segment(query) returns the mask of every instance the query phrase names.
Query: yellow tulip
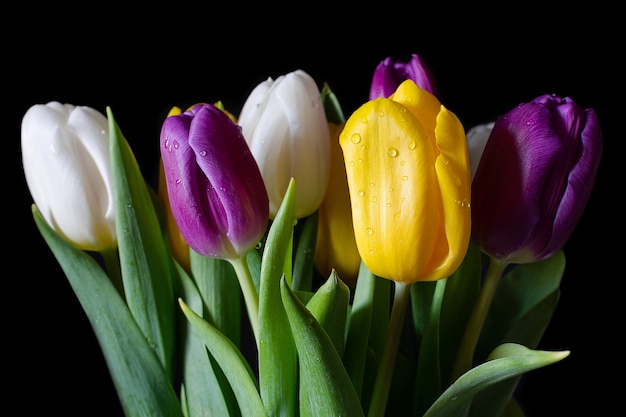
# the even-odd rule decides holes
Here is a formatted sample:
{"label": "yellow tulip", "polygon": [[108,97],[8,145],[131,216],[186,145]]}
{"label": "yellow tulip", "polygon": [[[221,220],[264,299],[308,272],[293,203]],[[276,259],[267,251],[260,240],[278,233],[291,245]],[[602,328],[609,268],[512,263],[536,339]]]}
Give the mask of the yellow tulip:
{"label": "yellow tulip", "polygon": [[324,277],[328,277],[334,268],[340,279],[350,287],[354,289],[360,265],[360,256],[356,244],[353,227],[349,193],[343,156],[339,141],[339,135],[343,128],[344,124],[329,123],[331,141],[330,178],[324,199],[318,210],[318,225],[317,240],[314,260],[317,268]]}
{"label": "yellow tulip", "polygon": [[364,104],[350,116],[340,136],[340,144],[343,150],[350,195],[355,235],[360,257],[371,272],[381,277],[405,284],[442,279],[454,272],[464,258],[469,242],[471,226],[470,205],[470,173],[466,140],[464,129],[458,118],[441,104],[436,97],[407,80],[388,98],[378,98]]}

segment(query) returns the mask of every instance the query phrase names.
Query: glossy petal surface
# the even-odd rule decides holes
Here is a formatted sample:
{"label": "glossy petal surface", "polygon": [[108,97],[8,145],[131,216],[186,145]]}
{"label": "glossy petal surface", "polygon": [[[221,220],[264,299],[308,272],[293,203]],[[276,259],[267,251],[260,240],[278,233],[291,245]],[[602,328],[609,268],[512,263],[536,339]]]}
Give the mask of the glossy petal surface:
{"label": "glossy petal surface", "polygon": [[477,245],[487,253],[497,258],[519,263],[531,262],[547,258],[563,247],[579,221],[592,190],[601,156],[603,138],[595,112],[591,109],[582,109],[569,98],[562,98],[552,95],[544,95],[528,103],[523,103],[497,119],[485,148],[473,183],[473,235]]}
{"label": "glossy petal surface", "polygon": [[199,105],[179,115],[168,117],[164,122],[161,134],[162,157],[172,213],[180,230],[188,244],[198,253],[216,258],[233,259],[241,257],[259,241],[266,229],[269,209],[267,195],[258,167],[237,125],[221,110],[212,105]]}
{"label": "glossy petal surface", "polygon": [[25,114],[22,121],[22,156],[25,175],[33,200],[48,223],[59,233],[83,250],[98,251],[113,247],[117,244],[110,166],[108,124],[106,117],[93,108],[55,102],[33,105]]}
{"label": "glossy petal surface", "polygon": [[403,283],[441,279],[453,272],[461,261],[467,249],[470,227],[470,185],[466,140],[462,125],[455,115],[444,108],[436,98],[410,81],[404,82],[389,99],[379,98],[363,105],[349,118],[339,140],[344,154],[351,201],[356,240],[363,261],[374,274]]}

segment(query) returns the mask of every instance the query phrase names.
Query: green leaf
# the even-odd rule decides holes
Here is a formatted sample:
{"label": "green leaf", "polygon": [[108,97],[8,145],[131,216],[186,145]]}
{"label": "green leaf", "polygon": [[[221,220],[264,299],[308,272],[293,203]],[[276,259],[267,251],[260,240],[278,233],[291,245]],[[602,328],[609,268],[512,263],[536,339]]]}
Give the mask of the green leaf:
{"label": "green leaf", "polygon": [[[447,279],[442,279],[435,282],[430,305],[430,310],[428,314],[428,321],[425,326],[419,352],[415,386],[415,408],[420,416],[436,399],[440,395],[441,391],[440,354],[440,321],[441,307],[447,282]],[[412,285],[422,284],[418,282]]]}
{"label": "green leaf", "polygon": [[222,259],[217,259],[201,255],[190,249],[190,262],[192,274],[192,278],[197,285],[198,291],[204,302],[205,310],[203,316],[215,327],[232,341],[236,346],[240,347],[241,325],[241,311],[242,302],[241,291],[236,272],[230,262]]}
{"label": "green leaf", "polygon": [[231,340],[196,313],[181,299],[179,299],[180,308],[197,331],[200,337],[218,363],[230,383],[241,410],[241,415],[253,417],[260,416],[267,416],[263,403],[259,395],[257,383],[253,372],[245,358]]}
{"label": "green leaf", "polygon": [[[529,334],[527,323],[520,322],[529,315],[533,309],[547,299],[557,298],[553,301],[558,301],[560,284],[565,268],[565,257],[562,250],[551,257],[540,262],[516,265],[504,275],[495,294],[476,349],[476,360],[481,360],[496,346],[504,342],[512,342],[535,348],[552,316],[556,303],[551,302],[553,308],[539,307],[542,313],[541,317],[535,317],[536,325]],[[507,334],[520,336],[515,339],[504,339]]]}
{"label": "green leaf", "polygon": [[300,367],[300,386],[307,389],[301,390],[300,405],[300,417],[335,416],[357,417],[364,415],[356,392],[334,346],[332,341],[321,325],[292,291],[283,277],[280,282],[282,300],[286,311],[297,348]]}
{"label": "green leaf", "polygon": [[124,301],[110,279],[91,256],[69,244],[48,225],[34,205],[32,209],[35,222],[43,237],[61,266],[93,329],[104,356],[112,379],[126,417],[183,417],[179,401],[167,375],[149,341],[145,338]]}
{"label": "green leaf", "polygon": [[332,91],[327,83],[324,83],[321,92],[321,96],[327,120],[332,123],[339,124],[345,122],[345,117],[343,111],[339,102],[333,91]]}
{"label": "green leaf", "polygon": [[153,204],[153,199],[130,147],[119,128],[113,116],[111,109],[107,107],[110,135],[110,147],[117,230],[121,270],[126,301],[132,314],[162,362],[167,373],[173,374],[172,363],[174,350],[175,332],[173,281],[170,266],[167,261],[169,256],[157,214]]}
{"label": "green leaf", "polygon": [[303,220],[303,224],[299,231],[297,238],[297,243],[293,273],[292,288],[297,291],[313,291],[314,254],[317,236],[318,212],[316,211]]}
{"label": "green leaf", "polygon": [[451,383],[452,369],[461,340],[479,293],[481,284],[482,254],[471,240],[464,259],[459,267],[447,280],[440,320],[440,357],[442,381],[446,386]]}
{"label": "green leaf", "polygon": [[[239,414],[238,404],[229,384],[217,362],[213,360],[198,332],[194,331],[192,323],[181,314],[181,346],[182,388],[185,394],[180,396],[184,401],[187,417],[235,416]],[[203,312],[204,304],[198,288],[182,266],[176,264],[178,275],[178,293],[180,297],[186,300],[189,308],[197,312]]]}
{"label": "green leaf", "polygon": [[[537,263],[518,265],[511,269],[503,278],[496,292],[479,341],[479,349],[483,351],[490,345],[507,342],[521,344],[535,349],[550,322],[560,296],[560,284],[565,266],[565,255],[560,251],[552,257]],[[505,380],[480,393],[473,401],[469,416],[484,417],[498,417],[512,397],[519,377]]]}
{"label": "green leaf", "polygon": [[362,261],[356,283],[354,299],[352,305],[349,318],[343,363],[360,398],[365,374],[365,367],[368,349],[370,334],[370,328],[372,321],[376,284],[376,278],[367,268]]}
{"label": "green leaf", "polygon": [[526,372],[558,362],[569,355],[569,351],[547,351],[533,350],[519,344],[507,343],[496,348],[488,358],[486,362],[471,369],[460,377],[440,396],[422,417],[464,417],[467,413],[470,405],[475,395],[496,383],[522,374]]}
{"label": "green leaf", "polygon": [[343,355],[345,343],[346,325],[349,308],[350,292],[346,284],[341,281],[333,269],[330,276],[322,286],[317,290],[306,304],[307,308],[325,330],[331,339],[340,357]]}
{"label": "green leaf", "polygon": [[280,299],[280,278],[291,272],[291,249],[294,223],[295,183],[292,178],[283,201],[269,230],[262,258],[260,277],[259,304],[259,376],[261,397],[270,415],[289,417],[296,415],[297,403],[297,354],[287,317]]}

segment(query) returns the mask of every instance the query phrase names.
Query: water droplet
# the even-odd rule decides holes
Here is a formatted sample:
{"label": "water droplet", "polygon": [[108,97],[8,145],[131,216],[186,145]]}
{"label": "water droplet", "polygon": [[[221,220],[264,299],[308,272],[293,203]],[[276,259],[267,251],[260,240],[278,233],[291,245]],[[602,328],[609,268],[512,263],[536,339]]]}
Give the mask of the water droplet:
{"label": "water droplet", "polygon": [[166,137],[164,144],[165,149],[169,150],[170,152],[171,150],[171,146],[169,137]]}
{"label": "water droplet", "polygon": [[173,143],[173,147],[174,149],[178,149],[180,145],[178,141],[174,140]]}
{"label": "water droplet", "polygon": [[449,160],[445,158],[443,160],[442,158],[442,163],[443,165],[447,165],[449,164]]}
{"label": "water droplet", "polygon": [[374,250],[373,249],[369,249],[369,253],[370,255],[374,255]]}
{"label": "water droplet", "polygon": [[368,124],[369,121],[367,121],[369,120],[365,117],[361,119],[361,123],[366,124]]}
{"label": "water droplet", "polygon": [[177,178],[175,182],[177,185],[181,183],[182,180],[179,178],[178,179]]}
{"label": "water droplet", "polygon": [[374,234],[374,230],[371,228],[366,228],[366,233],[371,236],[372,235]]}
{"label": "water droplet", "polygon": [[362,190],[359,190],[358,192],[358,196],[363,197],[365,194],[366,193]]}
{"label": "water droplet", "polygon": [[[261,242],[257,242],[257,245],[256,243],[255,247],[257,250],[262,248],[263,247],[263,243]],[[263,341],[260,342],[263,343]]]}
{"label": "water droplet", "polygon": [[391,207],[391,203],[387,203],[386,205],[387,207]]}
{"label": "water droplet", "polygon": [[353,167],[355,166],[355,162],[354,161],[350,161],[349,164],[352,168]]}
{"label": "water droplet", "polygon": [[198,154],[203,157],[207,155],[207,151],[203,150]]}
{"label": "water droplet", "polygon": [[361,135],[358,133],[354,133],[353,135],[352,133],[351,139],[350,137],[352,143],[357,144],[361,142]]}
{"label": "water droplet", "polygon": [[385,116],[385,113],[382,111],[379,111],[378,115],[381,119],[382,118]]}
{"label": "water droplet", "polygon": [[377,197],[375,196],[372,197],[372,202],[375,203],[377,202]]}
{"label": "water droplet", "polygon": [[411,140],[409,144],[408,145],[408,149],[410,150],[414,150],[416,147],[416,142],[415,140]]}
{"label": "water droplet", "polygon": [[408,176],[407,175],[403,175],[402,177],[401,175],[401,180],[406,181],[408,180]]}
{"label": "water droplet", "polygon": [[359,164],[360,163],[363,163],[364,162],[363,159],[358,159]]}
{"label": "water droplet", "polygon": [[392,147],[389,147],[387,151],[387,155],[392,158],[393,158],[397,157],[399,153],[397,149]]}
{"label": "water droplet", "polygon": [[407,162],[403,160],[400,162],[401,166],[404,166],[406,163]]}

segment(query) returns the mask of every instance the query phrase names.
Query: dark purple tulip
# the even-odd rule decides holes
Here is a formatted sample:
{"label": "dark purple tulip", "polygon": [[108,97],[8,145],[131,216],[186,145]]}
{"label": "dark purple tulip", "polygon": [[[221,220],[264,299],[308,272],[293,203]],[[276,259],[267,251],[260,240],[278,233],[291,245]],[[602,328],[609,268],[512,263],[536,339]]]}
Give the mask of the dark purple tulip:
{"label": "dark purple tulip", "polygon": [[592,191],[600,161],[603,145],[603,136],[595,111],[591,109],[582,109],[570,97],[562,98],[555,95],[543,95],[528,103],[521,104],[496,120],[484,150],[472,184],[472,238],[479,248],[492,257],[514,263],[525,263],[539,261],[552,255],[562,248],[579,222]]}
{"label": "dark purple tulip", "polygon": [[427,91],[436,96],[438,95],[433,75],[430,70],[426,65],[422,57],[416,54],[412,54],[410,59],[406,61],[389,57],[380,62],[376,69],[375,69],[370,89],[369,100],[381,97],[386,98],[393,94],[401,83],[409,78],[419,87]]}
{"label": "dark purple tulip", "polygon": [[260,171],[237,124],[232,121],[225,112],[210,104],[199,104],[184,113],[167,117],[162,126],[160,141],[162,158],[169,199],[173,217],[188,245],[199,254],[216,258],[232,260],[242,257],[259,242],[266,230],[269,218],[269,200]]}

